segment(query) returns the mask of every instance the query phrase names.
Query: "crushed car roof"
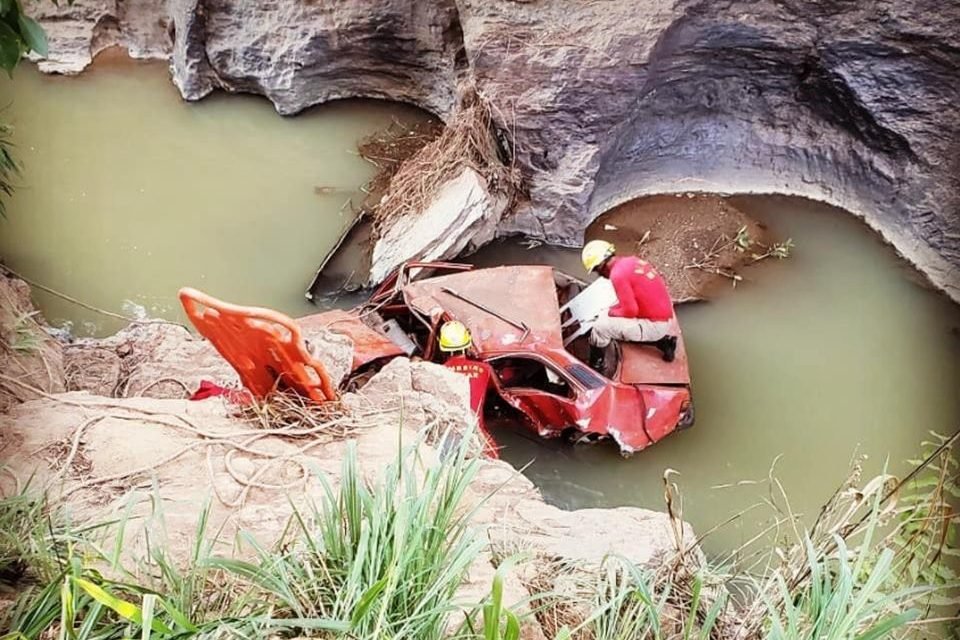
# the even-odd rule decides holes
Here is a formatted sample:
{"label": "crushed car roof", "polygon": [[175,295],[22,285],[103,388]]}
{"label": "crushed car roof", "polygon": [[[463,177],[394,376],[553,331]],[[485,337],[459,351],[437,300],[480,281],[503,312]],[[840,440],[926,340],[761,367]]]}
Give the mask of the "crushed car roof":
{"label": "crushed car roof", "polygon": [[546,266],[505,266],[451,274],[413,282],[405,286],[403,291],[408,304],[419,313],[432,318],[442,311],[464,323],[471,331],[475,348],[481,353],[512,351],[520,347],[563,348],[559,308],[553,268]]}

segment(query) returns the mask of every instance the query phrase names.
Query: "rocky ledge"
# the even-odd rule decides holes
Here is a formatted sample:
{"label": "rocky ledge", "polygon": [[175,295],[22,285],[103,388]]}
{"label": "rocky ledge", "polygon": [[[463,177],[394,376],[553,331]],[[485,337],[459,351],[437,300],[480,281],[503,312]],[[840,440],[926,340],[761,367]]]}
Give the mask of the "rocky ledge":
{"label": "rocky ledge", "polygon": [[458,87],[471,84],[492,104],[499,127],[527,184],[529,197],[499,224],[498,234],[525,233],[560,245],[578,245],[589,222],[613,206],[641,195],[679,191],[784,193],[820,199],[861,216],[956,300],[960,297],[960,5],[929,0],[888,0],[872,3],[802,0],[669,1],[459,0],[316,3],[294,0],[255,3],[238,0],[79,0],[72,5],[33,0],[29,6],[51,34],[51,55],[40,66],[47,71],[78,72],[103,48],[120,44],[136,56],[169,58],[173,79],[186,99],[197,100],[215,90],[262,93],[285,115],[339,97],[369,97],[410,102],[446,118],[453,114]]}
{"label": "rocky ledge", "polygon": [[[321,424],[300,425],[283,420],[275,426],[256,411],[244,410],[220,397],[191,402],[183,396],[206,378],[222,384],[237,384],[235,372],[221,359],[211,344],[168,322],[133,326],[107,339],[78,341],[65,345],[46,337],[45,329],[33,316],[26,284],[0,275],[0,312],[13,300],[33,323],[19,333],[38,332],[28,354],[7,349],[9,317],[0,321],[0,449],[5,474],[0,479],[0,495],[10,495],[27,486],[66,506],[75,522],[123,521],[124,551],[131,559],[143,555],[158,523],[175,559],[187,562],[202,504],[209,499],[208,528],[224,544],[242,530],[267,548],[281,538],[296,507],[320,502],[325,490],[319,476],[337,485],[348,445],[355,447],[363,472],[372,479],[397,461],[401,450],[416,447],[418,465],[444,464],[442,438],[452,434],[460,440],[474,433],[468,379],[440,365],[397,358],[385,366],[358,392],[345,393]],[[458,599],[478,603],[489,591],[496,567],[503,558],[521,551],[530,559],[506,584],[507,603],[522,610],[528,605],[533,585],[551,592],[563,576],[554,570],[558,563],[592,571],[611,553],[644,567],[656,568],[676,559],[678,551],[694,563],[701,560],[691,527],[663,513],[632,507],[565,511],[546,503],[535,485],[504,461],[479,459],[462,508],[476,511],[470,520],[475,532],[487,542],[460,589]],[[524,639],[545,638],[533,616],[525,616]],[[324,357],[349,361],[353,353],[332,347],[322,349]],[[163,502],[162,516],[155,508],[157,499]],[[477,440],[469,451],[481,451]],[[57,366],[41,368],[49,360]]]}

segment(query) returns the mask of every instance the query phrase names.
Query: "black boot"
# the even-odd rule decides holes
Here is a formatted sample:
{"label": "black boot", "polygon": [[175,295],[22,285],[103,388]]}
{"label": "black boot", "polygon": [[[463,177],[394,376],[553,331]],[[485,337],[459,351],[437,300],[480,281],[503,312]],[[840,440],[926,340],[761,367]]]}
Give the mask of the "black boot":
{"label": "black boot", "polygon": [[674,361],[677,342],[677,336],[667,336],[651,344],[662,352],[662,359],[667,362],[671,362]]}
{"label": "black boot", "polygon": [[589,363],[590,367],[598,372],[602,372],[604,365],[604,349],[590,344]]}

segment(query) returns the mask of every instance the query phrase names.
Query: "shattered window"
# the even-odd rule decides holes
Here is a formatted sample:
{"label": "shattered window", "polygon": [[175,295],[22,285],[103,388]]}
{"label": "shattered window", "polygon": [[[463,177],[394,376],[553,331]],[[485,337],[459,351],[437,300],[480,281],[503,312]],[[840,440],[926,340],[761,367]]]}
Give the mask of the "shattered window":
{"label": "shattered window", "polygon": [[531,388],[541,390],[556,395],[574,399],[576,394],[565,378],[559,373],[551,369],[538,360],[518,357],[511,357],[495,360],[490,362],[500,382],[500,386],[505,389],[518,388]]}

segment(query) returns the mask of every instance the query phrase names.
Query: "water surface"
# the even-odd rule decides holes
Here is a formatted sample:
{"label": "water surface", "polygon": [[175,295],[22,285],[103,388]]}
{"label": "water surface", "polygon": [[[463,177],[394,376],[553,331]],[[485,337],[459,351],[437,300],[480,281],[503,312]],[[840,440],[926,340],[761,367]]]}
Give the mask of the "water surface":
{"label": "water surface", "polygon": [[[951,432],[960,426],[960,307],[918,284],[916,274],[862,224],[844,211],[809,201],[778,197],[735,198],[736,205],[768,224],[775,236],[794,238],[793,258],[746,270],[746,282],[709,302],[684,305],[678,311],[687,343],[697,415],[695,428],[675,434],[629,459],[622,459],[613,446],[574,447],[531,440],[503,430],[496,434],[506,459],[518,466],[532,462],[526,472],[551,502],[567,508],[631,505],[664,509],[662,478],[665,469],[679,470],[686,517],[701,532],[768,496],[765,482],[773,465],[795,510],[812,515],[844,479],[854,457],[867,454],[866,472],[879,473],[888,458],[893,470],[901,473],[929,431]],[[477,259],[486,264],[506,255],[513,262],[548,260],[575,274],[578,269],[576,252],[527,250],[516,246],[484,251]],[[771,510],[764,506],[711,537],[708,549],[731,549],[770,520]]]}
{"label": "water surface", "polygon": [[[150,316],[180,317],[176,291],[186,284],[233,302],[273,307],[296,316],[316,309],[302,295],[318,264],[352,217],[350,203],[363,197],[358,188],[372,177],[374,168],[355,153],[357,140],[389,125],[393,117],[408,121],[425,117],[413,108],[378,101],[350,101],[326,104],[289,119],[279,116],[264,98],[216,95],[197,103],[184,103],[170,81],[165,64],[113,59],[99,62],[79,77],[43,76],[30,65],[19,67],[14,80],[0,79],[4,119],[16,126],[16,152],[25,169],[5,220],[0,219],[0,254],[6,263],[29,278],[98,307],[117,312],[130,312],[128,301],[144,308]],[[40,306],[51,323],[73,322],[75,333],[104,335],[122,324],[36,291]]]}
{"label": "water surface", "polygon": [[[0,225],[0,257],[28,277],[110,311],[124,311],[125,300],[143,306],[152,315],[178,318],[177,289],[188,284],[235,302],[272,307],[296,315],[317,310],[302,297],[318,263],[351,218],[349,203],[374,169],[355,154],[356,140],[399,119],[423,118],[413,109],[377,102],[338,102],[282,119],[263,98],[218,95],[193,105],[181,102],[163,67],[129,63],[98,65],[78,78],[44,77],[29,66],[19,68],[14,81],[0,80],[6,119],[16,124],[18,153],[25,166],[20,187]],[[697,415],[696,426],[624,461],[611,445],[569,447],[504,430],[496,434],[509,461],[523,466],[551,502],[567,508],[626,505],[663,509],[662,475],[667,468],[679,471],[687,518],[702,532],[768,495],[762,484],[773,464],[796,510],[811,514],[843,479],[853,457],[868,454],[868,472],[879,472],[887,458],[898,472],[930,429],[948,433],[960,425],[960,308],[917,284],[915,274],[854,217],[836,209],[797,198],[736,198],[737,205],[766,222],[776,235],[795,239],[793,258],[747,270],[745,283],[710,302],[683,306],[679,311],[689,353]],[[551,262],[576,275],[580,270],[577,252],[545,248],[529,250],[515,243],[489,247],[473,258],[479,264]],[[50,322],[72,321],[79,333],[107,333],[119,324],[35,291]],[[707,540],[710,549],[725,549],[752,535],[770,516],[769,509],[755,511]]]}

